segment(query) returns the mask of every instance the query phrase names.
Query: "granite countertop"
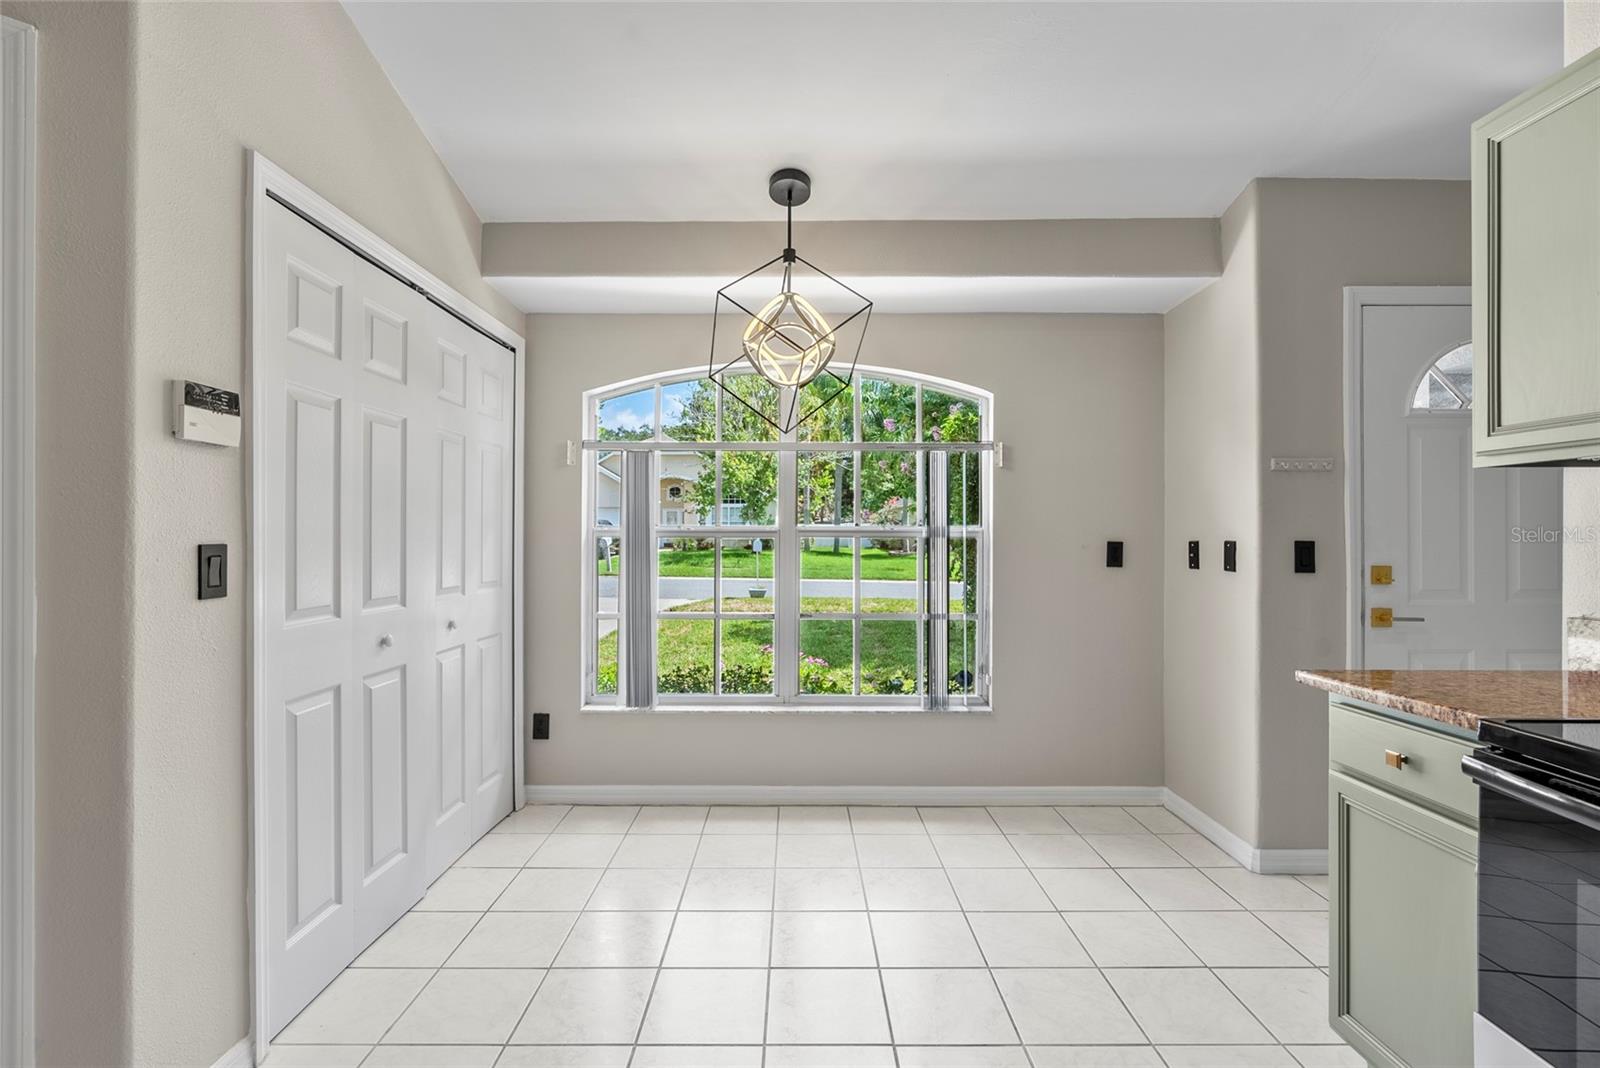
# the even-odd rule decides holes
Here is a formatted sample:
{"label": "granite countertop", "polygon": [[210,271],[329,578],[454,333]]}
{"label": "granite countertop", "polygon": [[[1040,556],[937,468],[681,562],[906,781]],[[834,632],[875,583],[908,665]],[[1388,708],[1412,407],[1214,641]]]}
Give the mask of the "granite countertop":
{"label": "granite countertop", "polygon": [[1297,670],[1296,681],[1335,694],[1476,732],[1481,719],[1600,719],[1600,671],[1399,671]]}

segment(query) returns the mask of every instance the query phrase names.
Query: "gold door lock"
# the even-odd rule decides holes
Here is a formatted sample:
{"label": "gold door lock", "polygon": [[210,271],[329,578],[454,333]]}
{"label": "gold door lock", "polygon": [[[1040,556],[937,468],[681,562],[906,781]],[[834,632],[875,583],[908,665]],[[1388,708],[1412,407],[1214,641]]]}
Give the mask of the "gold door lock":
{"label": "gold door lock", "polygon": [[1392,565],[1384,564],[1375,564],[1370,566],[1370,584],[1377,586],[1385,586],[1393,583]]}
{"label": "gold door lock", "polygon": [[1369,612],[1370,626],[1375,629],[1392,628],[1394,619],[1393,609],[1389,607],[1372,607]]}

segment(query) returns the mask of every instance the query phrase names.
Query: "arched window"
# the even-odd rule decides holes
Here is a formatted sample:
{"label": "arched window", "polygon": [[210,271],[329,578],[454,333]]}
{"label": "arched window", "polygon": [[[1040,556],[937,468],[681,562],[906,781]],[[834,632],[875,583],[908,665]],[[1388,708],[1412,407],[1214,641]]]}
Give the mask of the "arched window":
{"label": "arched window", "polygon": [[1415,388],[1411,405],[1413,411],[1441,412],[1470,410],[1472,398],[1472,348],[1470,342],[1447,351],[1424,371]]}
{"label": "arched window", "polygon": [[[975,708],[987,706],[990,394],[980,389],[902,372],[859,369],[851,385],[788,436],[781,438],[756,412],[776,407],[776,390],[754,374],[731,377],[732,397],[698,371],[637,380],[585,393],[585,488],[588,529],[586,704],[610,707],[785,706]],[[632,567],[647,570],[649,582],[625,579]]]}

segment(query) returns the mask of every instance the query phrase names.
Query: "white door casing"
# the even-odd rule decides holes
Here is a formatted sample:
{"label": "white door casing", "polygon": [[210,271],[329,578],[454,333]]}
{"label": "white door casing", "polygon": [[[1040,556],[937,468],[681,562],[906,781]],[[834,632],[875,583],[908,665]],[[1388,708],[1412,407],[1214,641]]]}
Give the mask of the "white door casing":
{"label": "white door casing", "polygon": [[255,753],[256,1035],[258,1059],[273,1036],[363,949],[418,900],[432,879],[513,808],[520,789],[514,709],[520,682],[517,616],[517,356],[281,205],[258,196],[254,229],[252,502]]}
{"label": "white door casing", "polygon": [[[1363,305],[1351,323],[1359,333],[1360,387],[1360,555],[1350,581],[1358,587],[1361,666],[1371,669],[1538,669],[1560,667],[1560,560],[1561,482],[1559,472],[1540,469],[1472,468],[1469,383],[1459,383],[1460,400],[1438,382],[1446,407],[1415,406],[1418,388],[1437,360],[1471,340],[1470,308],[1464,299],[1454,303]],[[1369,567],[1386,563],[1393,568],[1391,585],[1373,585]],[[1372,627],[1370,612],[1375,606],[1392,610],[1392,627]]]}

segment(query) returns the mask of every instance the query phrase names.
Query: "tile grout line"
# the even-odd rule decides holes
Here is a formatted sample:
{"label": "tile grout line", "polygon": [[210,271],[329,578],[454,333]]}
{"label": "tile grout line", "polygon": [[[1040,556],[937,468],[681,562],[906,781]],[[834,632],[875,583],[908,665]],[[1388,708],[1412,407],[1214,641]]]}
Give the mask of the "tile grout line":
{"label": "tile grout line", "polygon": [[[606,866],[602,867],[594,885],[586,896],[584,902],[577,910],[573,921],[560,943],[550,957],[550,963],[543,971],[539,980],[513,1026],[507,1036],[506,1042],[502,1044],[502,1059],[506,1047],[516,1035],[548,977],[561,953],[570,939],[572,933],[581,921],[589,903],[593,898],[605,876],[606,871],[609,870],[609,857]],[[569,817],[576,806],[569,806],[568,810],[557,823],[556,827],[551,829],[552,836],[562,823]],[[642,808],[636,809],[633,819],[629,820],[629,828],[635,823]],[[493,908],[493,904],[498,902],[499,896],[503,896],[504,890],[485,911],[484,916]],[[541,869],[530,869],[525,866],[521,871],[536,870]],[[513,876],[512,883],[516,881],[517,876]],[[546,870],[561,870],[559,869],[542,869]],[[530,855],[529,862],[534,858]],[[512,885],[508,883],[507,890]],[[620,841],[617,848],[620,849]],[[612,854],[613,858],[616,850]]]}
{"label": "tile grout line", "polygon": [[[362,1059],[362,1065],[371,1057],[383,1043],[383,1039],[387,1038],[397,1024],[416,1003],[432,983],[444,969],[444,964],[449,958],[471,934],[478,926],[488,914],[489,910],[509,888],[511,884],[517,876],[513,875],[506,885],[482,911],[478,913],[477,919],[475,919],[461,940],[446,955],[443,962],[438,966],[432,969],[432,973],[412,998],[408,1000],[407,1004],[385,1028],[383,1032],[366,1055]],[[528,859],[531,859],[533,852],[537,852],[538,848],[542,848],[543,842],[541,841],[540,845],[535,847],[532,853],[531,851]],[[493,832],[492,827],[489,832],[480,837],[479,841]],[[454,868],[454,862],[452,865],[444,870],[447,872]],[[477,844],[476,840],[473,844],[468,846],[469,850]],[[409,915],[412,910],[408,909],[405,915]],[[510,1033],[514,1034],[515,1025]],[[548,834],[544,836],[547,841],[549,836]],[[566,819],[565,813],[561,819]],[[426,888],[423,896],[426,897]],[[463,856],[467,852],[464,849]],[[430,882],[429,889],[433,885]],[[440,878],[445,874],[442,872]],[[530,993],[530,1004],[532,996]],[[400,922],[397,918],[396,923]],[[543,978],[541,975],[541,984]],[[523,1010],[526,1011],[526,1005]],[[348,967],[344,971],[348,971]],[[519,1023],[520,1021],[520,1013],[519,1015]],[[508,1040],[510,1036],[508,1033]],[[433,881],[437,882],[437,879]]]}
{"label": "tile grout line", "polygon": [[[851,828],[852,848],[856,858],[856,878],[862,889],[862,900],[874,961],[874,967],[878,979],[892,1059],[896,1068],[900,1066],[899,1049],[895,1039],[893,1019],[890,1011],[881,957],[876,942],[876,935],[870,901],[867,897],[865,876],[857,846],[853,814],[847,805],[846,812]],[[914,809],[917,814],[918,824],[927,832],[919,811]]]}
{"label": "tile grout line", "polygon": [[[952,891],[955,895],[963,921],[984,964],[984,969],[999,1000],[1007,1016],[1008,1022],[1012,1028],[1025,1059],[1031,1067],[1034,1063],[1032,1056],[1016,1022],[1012,1009],[1005,997],[1004,991],[1000,988],[992,966],[971,922],[965,903],[955,889],[952,882]],[[1015,848],[1011,845],[1005,832],[993,818],[992,814],[985,808],[985,814],[995,823],[1007,845],[1015,854]],[[1031,869],[1025,869],[1043,894],[1043,888],[1032,875]],[[946,879],[950,882],[948,870],[945,870]],[[1019,853],[1018,860],[1022,859]],[[1046,900],[1050,900],[1046,894]]]}
{"label": "tile grout line", "polygon": [[653,974],[650,989],[645,1000],[628,1057],[627,1063],[630,1067],[636,1057],[643,1031],[657,988],[667,952],[670,948],[678,917],[694,871],[694,862],[704,841],[712,807],[708,805],[697,839],[694,852],[690,858],[690,866],[685,875],[676,906],[672,911],[672,919],[669,923],[667,937],[662,946],[661,955]]}

